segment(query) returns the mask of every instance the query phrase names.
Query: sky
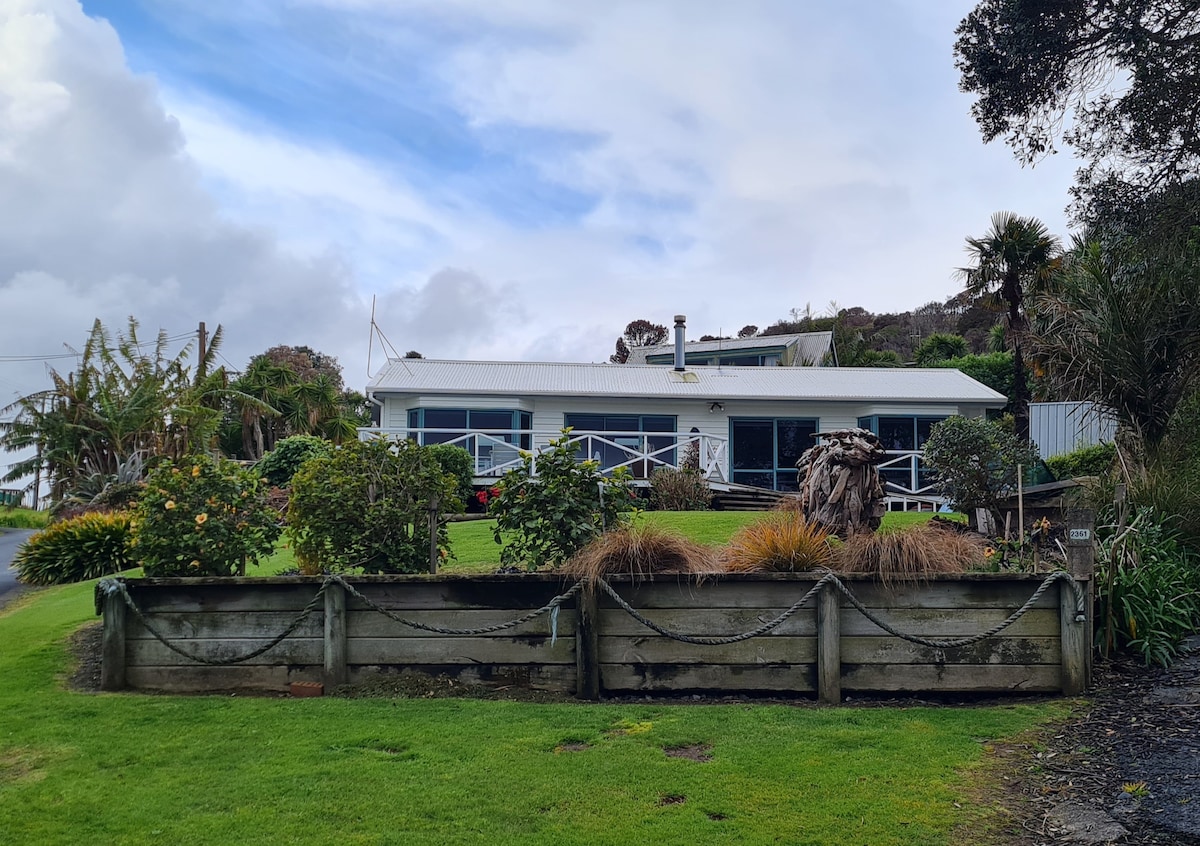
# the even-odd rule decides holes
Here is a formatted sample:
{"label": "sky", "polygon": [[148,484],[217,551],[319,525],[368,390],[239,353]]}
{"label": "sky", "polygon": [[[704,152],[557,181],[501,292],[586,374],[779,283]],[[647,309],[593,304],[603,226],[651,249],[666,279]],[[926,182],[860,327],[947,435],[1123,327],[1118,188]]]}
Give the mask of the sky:
{"label": "sky", "polygon": [[396,350],[454,359],[605,361],[626,322],[687,314],[689,337],[768,325],[805,304],[901,311],[956,294],[965,237],[982,234],[998,209],[1036,216],[1062,236],[1075,163],[1064,154],[1023,169],[1002,144],[982,145],[952,61],[953,29],[973,4],[967,0],[702,0],[42,0],[0,0],[0,402],[46,387],[48,366],[68,371],[73,359],[11,360],[65,354],[81,346],[94,318],[116,328],[134,315],[147,337],[160,328],[173,337],[223,324],[223,360],[235,370],[273,344],[305,344],[340,359],[347,385],[361,389],[381,363],[380,344],[370,345],[370,313]]}

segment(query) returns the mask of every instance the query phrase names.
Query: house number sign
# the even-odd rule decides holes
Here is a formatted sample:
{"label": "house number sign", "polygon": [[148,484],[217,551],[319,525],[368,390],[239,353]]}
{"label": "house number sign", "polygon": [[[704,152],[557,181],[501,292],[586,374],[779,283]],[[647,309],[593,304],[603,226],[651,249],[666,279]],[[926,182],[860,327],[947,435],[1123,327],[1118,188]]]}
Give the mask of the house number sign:
{"label": "house number sign", "polygon": [[1092,530],[1087,528],[1070,528],[1068,534],[1068,542],[1071,544],[1086,544],[1091,542],[1092,538]]}

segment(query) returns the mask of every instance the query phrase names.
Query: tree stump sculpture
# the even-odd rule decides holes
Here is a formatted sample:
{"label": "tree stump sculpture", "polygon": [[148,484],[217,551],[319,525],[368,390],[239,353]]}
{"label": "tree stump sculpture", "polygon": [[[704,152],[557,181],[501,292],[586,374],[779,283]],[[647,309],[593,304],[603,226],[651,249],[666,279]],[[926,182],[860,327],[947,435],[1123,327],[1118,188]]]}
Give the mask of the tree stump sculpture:
{"label": "tree stump sculpture", "polygon": [[885,512],[884,491],[877,465],[886,460],[888,456],[882,444],[874,434],[862,427],[819,433],[813,436],[822,440],[803,454],[797,464],[799,478],[801,509],[807,521],[819,523],[832,533],[844,538],[856,533],[876,531]]}

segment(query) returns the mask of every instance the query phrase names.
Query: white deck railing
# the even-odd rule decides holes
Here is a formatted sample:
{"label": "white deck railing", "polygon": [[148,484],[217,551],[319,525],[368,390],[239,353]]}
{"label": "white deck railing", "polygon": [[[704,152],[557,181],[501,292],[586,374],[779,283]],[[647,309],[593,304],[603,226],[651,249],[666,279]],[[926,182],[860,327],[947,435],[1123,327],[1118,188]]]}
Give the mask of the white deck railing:
{"label": "white deck railing", "polygon": [[[728,482],[728,438],[706,433],[680,432],[598,432],[571,430],[569,441],[577,449],[581,459],[593,459],[599,462],[601,471],[607,473],[621,467],[629,468],[635,478],[646,480],[655,469],[662,467],[678,468],[689,446],[695,444],[701,474],[710,481]],[[562,437],[562,431],[522,430],[482,432],[440,428],[371,427],[358,429],[360,440],[381,436],[391,438],[411,438],[423,444],[442,443],[463,447],[472,456],[476,478],[494,478],[521,465],[521,451],[533,452],[533,471],[536,476],[537,454],[547,449],[550,442]]]}
{"label": "white deck railing", "polygon": [[[727,437],[705,433],[683,432],[600,432],[571,430],[570,443],[576,446],[581,458],[598,460],[602,472],[608,473],[619,467],[628,467],[636,479],[646,479],[659,467],[678,467],[689,445],[695,444],[702,476],[712,482],[729,483],[729,445]],[[545,450],[551,441],[561,437],[563,432],[544,430],[476,431],[442,428],[370,427],[358,429],[361,440],[375,437],[410,438],[424,444],[443,443],[463,447],[473,458],[473,475],[479,479],[497,478],[521,465],[522,443],[533,451],[533,471],[536,476],[537,453]],[[892,495],[937,498],[933,484],[922,484],[927,468],[920,450],[888,450],[889,459],[878,466]]]}

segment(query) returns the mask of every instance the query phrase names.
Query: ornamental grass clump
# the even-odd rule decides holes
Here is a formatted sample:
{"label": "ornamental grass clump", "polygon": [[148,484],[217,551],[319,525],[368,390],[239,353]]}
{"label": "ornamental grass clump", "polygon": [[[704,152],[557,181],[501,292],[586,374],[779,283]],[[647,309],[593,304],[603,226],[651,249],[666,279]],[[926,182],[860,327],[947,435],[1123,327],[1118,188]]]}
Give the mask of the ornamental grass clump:
{"label": "ornamental grass clump", "polygon": [[680,575],[701,576],[715,572],[717,568],[711,549],[654,524],[638,522],[603,533],[586,545],[563,566],[562,572],[569,577],[593,582],[613,575],[628,575],[638,580],[649,579],[656,575]]}
{"label": "ornamental grass clump", "polygon": [[962,573],[980,566],[986,557],[983,537],[960,533],[928,524],[900,531],[853,535],[837,551],[834,568],[844,575],[860,575],[872,577],[887,585],[899,582],[928,580],[933,575]]}
{"label": "ornamental grass clump", "polygon": [[83,581],[130,569],[136,566],[130,555],[129,544],[130,515],[126,512],[93,512],[62,520],[30,537],[16,554],[13,562],[21,582],[33,585],[51,585]]}
{"label": "ornamental grass clump", "polygon": [[743,527],[735,533],[723,554],[724,569],[728,572],[805,571],[827,566],[832,560],[831,536],[822,526],[806,521],[798,511],[780,511],[769,513],[766,518]]}
{"label": "ornamental grass clump", "polygon": [[245,470],[232,461],[201,455],[184,456],[177,464],[163,463],[149,475],[132,524],[133,536],[131,543],[134,556],[140,560],[148,576],[233,576],[245,562],[256,563],[258,558],[271,555],[280,532],[276,514],[267,505],[267,486],[255,471]]}

